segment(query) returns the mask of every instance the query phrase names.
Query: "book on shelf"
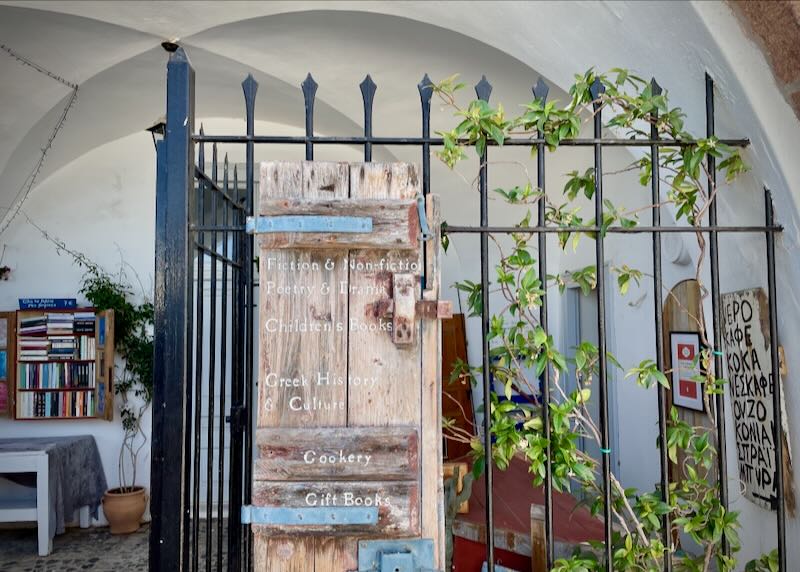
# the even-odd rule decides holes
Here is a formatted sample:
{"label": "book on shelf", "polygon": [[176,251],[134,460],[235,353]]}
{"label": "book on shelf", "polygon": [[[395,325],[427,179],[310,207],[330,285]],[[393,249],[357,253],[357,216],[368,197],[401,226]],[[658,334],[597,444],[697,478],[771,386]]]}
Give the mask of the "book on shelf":
{"label": "book on shelf", "polygon": [[17,374],[18,389],[55,389],[78,388],[92,388],[96,386],[95,366],[93,362],[88,363],[51,362],[47,363],[19,363]]}
{"label": "book on shelf", "polygon": [[19,348],[47,348],[50,343],[47,338],[37,337],[32,338],[20,337],[18,342]]}
{"label": "book on shelf", "polygon": [[43,316],[33,316],[35,317],[20,318],[18,325],[18,332],[20,335],[31,334],[43,334],[47,333],[47,318]]}
{"label": "book on shelf", "polygon": [[96,314],[93,312],[75,312],[73,328],[75,334],[90,334],[94,335],[95,331],[95,324]]}
{"label": "book on shelf", "polygon": [[38,418],[76,418],[95,417],[97,412],[95,404],[96,400],[95,393],[88,391],[67,391],[63,392],[25,392],[18,395],[17,400],[17,418],[27,419]]}
{"label": "book on shelf", "polygon": [[74,314],[70,313],[48,313],[46,319],[47,335],[68,334],[72,334],[74,330]]}
{"label": "book on shelf", "polygon": [[16,313],[17,329],[15,363],[11,364],[16,378],[14,395],[16,400],[14,410],[17,418],[24,419],[68,418],[103,418],[109,420],[113,417],[113,386],[114,350],[113,335],[114,317],[112,311],[95,311],[91,309],[59,310],[21,310]]}

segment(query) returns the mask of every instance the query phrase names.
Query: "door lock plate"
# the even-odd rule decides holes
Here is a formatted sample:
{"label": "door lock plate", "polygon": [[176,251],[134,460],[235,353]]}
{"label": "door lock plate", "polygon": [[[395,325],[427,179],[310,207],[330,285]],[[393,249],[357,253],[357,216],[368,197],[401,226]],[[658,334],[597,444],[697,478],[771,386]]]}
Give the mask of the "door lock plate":
{"label": "door lock plate", "polygon": [[403,540],[384,540],[360,541],[358,552],[358,572],[440,572],[435,568],[434,558],[433,541],[429,539],[407,539]]}

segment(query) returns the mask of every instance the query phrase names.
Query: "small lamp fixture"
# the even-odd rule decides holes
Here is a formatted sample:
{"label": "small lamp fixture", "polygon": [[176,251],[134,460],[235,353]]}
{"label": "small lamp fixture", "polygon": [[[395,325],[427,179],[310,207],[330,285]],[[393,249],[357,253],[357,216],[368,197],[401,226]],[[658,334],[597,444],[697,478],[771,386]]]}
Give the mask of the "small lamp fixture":
{"label": "small lamp fixture", "polygon": [[166,119],[164,115],[155,121],[151,126],[146,129],[146,131],[150,132],[153,140],[154,145],[157,149],[157,139],[163,139],[165,134],[166,126]]}

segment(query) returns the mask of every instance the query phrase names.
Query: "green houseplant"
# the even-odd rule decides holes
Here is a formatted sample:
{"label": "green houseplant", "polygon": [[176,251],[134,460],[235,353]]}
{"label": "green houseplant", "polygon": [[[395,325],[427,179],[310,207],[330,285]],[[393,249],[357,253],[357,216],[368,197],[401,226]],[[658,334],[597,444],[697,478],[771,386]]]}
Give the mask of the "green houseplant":
{"label": "green houseplant", "polygon": [[113,388],[123,431],[118,460],[119,485],[106,491],[103,500],[103,509],[113,533],[130,533],[138,529],[147,504],[146,488],[137,484],[138,459],[149,441],[141,425],[153,399],[153,331],[154,309],[149,296],[140,284],[141,296],[137,299],[123,263],[118,274],[111,274],[85,254],[69,248],[64,242],[52,236],[28,218],[28,222],[42,234],[43,238],[54,244],[58,253],[68,255],[84,272],[81,283],[80,292],[97,311],[113,310],[115,351],[114,378]]}
{"label": "green houseplant", "polygon": [[115,350],[119,359],[115,367],[114,391],[124,435],[118,458],[119,486],[108,490],[103,499],[104,512],[110,524],[112,533],[128,533],[137,530],[147,502],[146,491],[144,487],[137,484],[137,471],[138,459],[148,440],[142,426],[143,419],[152,402],[153,382],[153,307],[151,301],[135,302],[133,289],[128,282],[124,269],[116,276],[110,275],[95,264],[84,264],[86,268],[80,292],[97,311],[113,310]]}

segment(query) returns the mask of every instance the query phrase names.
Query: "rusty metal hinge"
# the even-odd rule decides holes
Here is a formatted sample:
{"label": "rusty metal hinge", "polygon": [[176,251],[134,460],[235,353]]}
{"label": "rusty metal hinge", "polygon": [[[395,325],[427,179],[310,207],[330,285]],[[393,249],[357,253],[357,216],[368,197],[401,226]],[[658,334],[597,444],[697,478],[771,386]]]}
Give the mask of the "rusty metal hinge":
{"label": "rusty metal hinge", "polygon": [[392,339],[396,346],[410,346],[415,344],[418,319],[442,319],[452,317],[452,305],[451,301],[435,300],[417,300],[418,290],[418,277],[412,274],[398,273],[393,275],[393,298],[378,302],[379,312],[379,317],[392,320]]}

